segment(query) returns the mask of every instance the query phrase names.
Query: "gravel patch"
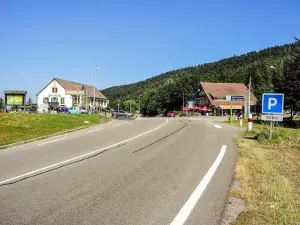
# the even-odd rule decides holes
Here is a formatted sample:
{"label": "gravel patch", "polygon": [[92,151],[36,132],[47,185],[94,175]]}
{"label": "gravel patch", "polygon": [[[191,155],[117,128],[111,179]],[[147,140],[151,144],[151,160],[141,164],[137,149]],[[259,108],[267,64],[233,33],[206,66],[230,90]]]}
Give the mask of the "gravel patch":
{"label": "gravel patch", "polygon": [[[238,218],[239,214],[248,210],[248,208],[244,201],[244,200],[241,199],[236,197],[229,197],[227,205],[223,215],[222,223],[220,224],[225,225],[229,225],[235,221]],[[231,187],[231,191],[237,191],[241,189],[240,182],[237,180],[233,180]]]}
{"label": "gravel patch", "polygon": [[229,225],[235,221],[239,215],[241,213],[247,211],[248,208],[243,200],[235,197],[231,197],[233,198],[229,198],[228,203],[225,210],[222,221],[221,225]]}
{"label": "gravel patch", "polygon": [[239,191],[241,189],[240,182],[237,180],[233,180],[231,188],[231,191]]}

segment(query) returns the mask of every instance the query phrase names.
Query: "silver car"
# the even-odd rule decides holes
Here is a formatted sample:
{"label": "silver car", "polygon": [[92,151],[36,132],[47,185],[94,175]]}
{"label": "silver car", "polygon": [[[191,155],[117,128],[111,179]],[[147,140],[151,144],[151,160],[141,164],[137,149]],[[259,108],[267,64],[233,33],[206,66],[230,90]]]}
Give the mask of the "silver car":
{"label": "silver car", "polygon": [[126,112],[127,111],[121,110],[114,110],[116,111],[112,111],[112,115],[114,118],[123,117],[130,118],[132,115],[131,114]]}

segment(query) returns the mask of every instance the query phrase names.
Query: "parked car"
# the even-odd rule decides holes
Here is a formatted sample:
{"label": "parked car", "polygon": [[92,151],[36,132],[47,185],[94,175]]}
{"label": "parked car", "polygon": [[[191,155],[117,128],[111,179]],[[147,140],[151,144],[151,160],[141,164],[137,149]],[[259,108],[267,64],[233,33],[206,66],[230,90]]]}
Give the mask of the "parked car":
{"label": "parked car", "polygon": [[69,109],[68,108],[68,107],[64,105],[61,105],[55,110],[59,113],[67,113]]}
{"label": "parked car", "polygon": [[117,111],[119,110],[115,110],[113,111],[112,112],[112,116],[115,118],[121,117],[125,117],[130,118],[132,115],[131,114],[126,112],[127,111],[121,110]]}
{"label": "parked car", "polygon": [[167,117],[175,117],[176,116],[175,112],[169,112],[167,115]]}
{"label": "parked car", "polygon": [[72,107],[68,109],[68,113],[71,114],[87,114],[87,111],[81,108],[73,107]]}
{"label": "parked car", "polygon": [[29,108],[31,109],[27,109],[26,112],[27,113],[37,113],[37,109],[35,108]]}

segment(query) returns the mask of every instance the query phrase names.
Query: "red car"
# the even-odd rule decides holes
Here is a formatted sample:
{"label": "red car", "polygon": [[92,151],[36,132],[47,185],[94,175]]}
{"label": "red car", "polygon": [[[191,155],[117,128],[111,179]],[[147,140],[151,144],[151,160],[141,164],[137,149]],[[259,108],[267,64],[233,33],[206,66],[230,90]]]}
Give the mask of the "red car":
{"label": "red car", "polygon": [[167,117],[175,117],[177,115],[173,112],[169,112],[167,115]]}

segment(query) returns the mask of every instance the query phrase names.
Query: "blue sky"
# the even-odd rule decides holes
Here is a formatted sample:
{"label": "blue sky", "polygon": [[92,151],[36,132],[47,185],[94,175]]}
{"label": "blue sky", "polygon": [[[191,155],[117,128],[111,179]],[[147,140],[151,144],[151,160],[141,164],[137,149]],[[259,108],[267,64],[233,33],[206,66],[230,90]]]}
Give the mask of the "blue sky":
{"label": "blue sky", "polygon": [[[102,88],[139,81],[173,69],[214,61],[224,58],[271,46],[284,44],[293,42],[294,35],[300,37],[299,20],[300,0],[272,1],[268,0],[236,1],[186,1],[153,0],[149,1],[83,0],[79,1],[73,0],[68,1],[56,0],[30,1],[0,0],[0,97],[5,89],[25,89],[35,100],[35,94],[54,77],[90,84],[96,83],[97,87]],[[96,67],[102,68],[98,73]]]}

